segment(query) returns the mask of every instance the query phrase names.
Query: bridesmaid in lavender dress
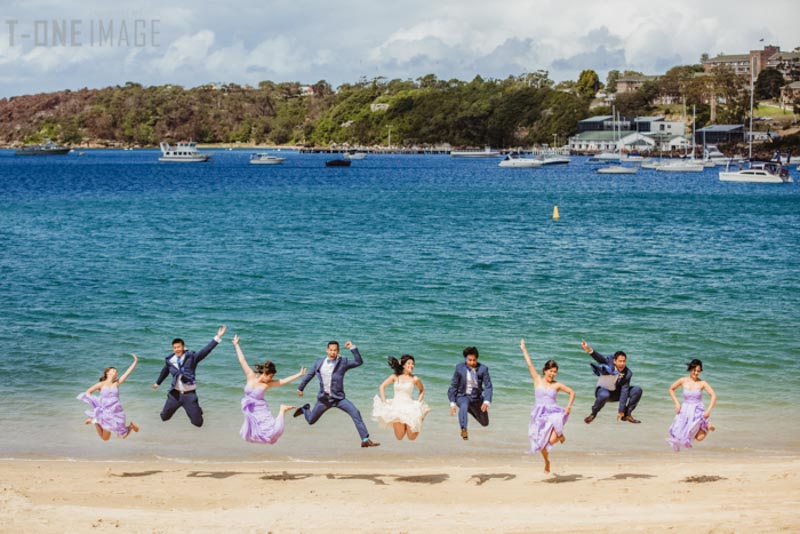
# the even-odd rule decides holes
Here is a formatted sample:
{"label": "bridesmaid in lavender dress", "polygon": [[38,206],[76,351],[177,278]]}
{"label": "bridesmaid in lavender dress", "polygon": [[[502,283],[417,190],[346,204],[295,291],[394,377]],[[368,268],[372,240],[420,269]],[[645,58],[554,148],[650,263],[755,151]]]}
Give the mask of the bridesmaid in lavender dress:
{"label": "bridesmaid in lavender dress", "polygon": [[[575,398],[575,393],[570,387],[555,381],[558,370],[558,364],[553,360],[548,360],[544,365],[541,377],[532,363],[523,338],[520,345],[534,383],[536,403],[532,410],[528,433],[531,444],[530,453],[540,452],[545,462],[544,471],[550,473],[549,449],[557,442],[564,443],[563,429]],[[556,402],[556,397],[559,390],[569,394],[569,400],[566,408],[561,408]]]}
{"label": "bridesmaid in lavender dress", "polygon": [[[676,415],[669,430],[670,437],[666,439],[672,446],[675,451],[679,452],[681,447],[692,448],[691,440],[703,441],[709,432],[715,430],[714,426],[709,424],[709,417],[717,399],[715,392],[705,380],[700,380],[699,376],[703,369],[700,359],[693,359],[687,366],[688,376],[680,378],[670,387],[669,392],[676,406]],[[702,393],[704,389],[711,397],[709,406],[706,411],[702,402]],[[684,404],[679,403],[675,394],[676,388],[683,386]]]}
{"label": "bridesmaid in lavender dress", "polygon": [[307,372],[304,367],[295,375],[279,380],[273,380],[276,370],[273,362],[267,361],[263,364],[255,366],[255,371],[248,365],[242,350],[239,345],[239,338],[237,334],[232,341],[236,350],[238,358],[246,377],[245,395],[241,402],[244,421],[240,431],[240,436],[245,440],[252,443],[258,443],[275,444],[284,432],[284,413],[296,407],[281,404],[277,418],[273,416],[263,394],[269,389],[284,385],[302,376]]}
{"label": "bridesmaid in lavender dress", "polygon": [[[132,353],[133,362],[122,376],[118,376],[118,370],[114,367],[107,367],[99,381],[85,392],[78,395],[77,399],[86,402],[92,408],[85,412],[89,418],[84,422],[88,425],[94,423],[96,431],[102,440],[108,441],[112,432],[123,438],[127,438],[131,430],[138,433],[139,427],[132,422],[126,425],[126,415],[119,401],[119,387],[130,375],[138,363],[138,357]],[[99,396],[92,395],[92,393],[99,390]]]}

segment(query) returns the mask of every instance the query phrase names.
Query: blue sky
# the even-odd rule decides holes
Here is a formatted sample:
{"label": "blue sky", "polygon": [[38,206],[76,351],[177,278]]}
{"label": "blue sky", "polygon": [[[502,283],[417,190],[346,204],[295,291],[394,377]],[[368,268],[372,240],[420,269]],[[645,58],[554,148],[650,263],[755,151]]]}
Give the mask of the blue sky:
{"label": "blue sky", "polygon": [[675,65],[697,63],[701,54],[743,53],[770,43],[789,51],[800,45],[800,4],[795,0],[732,1],[728,0],[673,0],[661,3],[611,0],[544,1],[404,0],[389,2],[295,0],[229,1],[210,4],[182,0],[122,2],[29,0],[23,3],[0,0],[0,97],[68,89],[93,88],[135,82],[150,85],[171,83],[190,87],[210,82],[231,82],[256,85],[260,80],[314,82],[324,79],[335,86],[364,77],[413,78],[432,73],[443,79],[471,79],[476,75],[499,78],[543,69],[556,81],[575,80],[582,69],[595,69],[604,81],[608,69],[635,70],[654,75]]}

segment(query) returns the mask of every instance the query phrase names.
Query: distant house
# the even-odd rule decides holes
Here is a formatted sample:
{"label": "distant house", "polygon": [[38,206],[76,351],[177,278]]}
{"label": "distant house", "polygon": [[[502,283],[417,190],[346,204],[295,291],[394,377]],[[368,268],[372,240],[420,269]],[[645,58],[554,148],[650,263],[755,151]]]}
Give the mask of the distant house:
{"label": "distant house", "polygon": [[794,82],[781,87],[781,103],[785,106],[792,106],[794,102],[800,100],[800,82]]}
{"label": "distant house", "polygon": [[610,115],[600,115],[587,118],[578,122],[578,132],[604,131],[623,130],[630,130],[632,129],[630,121],[623,118],[617,121]]}
{"label": "distant house", "polygon": [[679,136],[675,136],[667,140],[662,146],[664,151],[669,152],[687,150],[692,146],[691,140],[681,135]]}
{"label": "distant house", "polygon": [[385,111],[389,109],[389,104],[387,103],[372,103],[370,106],[370,110],[373,112],[381,111]]}
{"label": "distant house", "polygon": [[682,121],[666,121],[664,117],[656,116],[651,117],[638,117],[634,119],[634,129],[639,132],[647,134],[660,134],[665,136],[682,135],[686,132],[686,123]]}
{"label": "distant house", "polygon": [[634,132],[622,137],[620,141],[623,151],[630,152],[648,152],[654,149],[657,144],[654,139],[639,132]]}
{"label": "distant house", "polygon": [[314,96],[315,92],[312,86],[301,86],[299,90],[299,96],[302,97]]}
{"label": "distant house", "polygon": [[792,69],[800,68],[800,52],[779,52],[772,55],[768,60],[766,66],[769,68],[773,68],[781,72],[785,79],[791,79],[789,74]]}
{"label": "distant house", "polygon": [[695,131],[695,143],[699,145],[706,144],[736,143],[745,141],[745,129],[744,125],[710,125]]}
{"label": "distant house", "polygon": [[627,76],[622,76],[617,79],[617,88],[616,93],[619,94],[633,93],[640,89],[646,82],[655,81],[660,77],[656,75],[629,75]]}

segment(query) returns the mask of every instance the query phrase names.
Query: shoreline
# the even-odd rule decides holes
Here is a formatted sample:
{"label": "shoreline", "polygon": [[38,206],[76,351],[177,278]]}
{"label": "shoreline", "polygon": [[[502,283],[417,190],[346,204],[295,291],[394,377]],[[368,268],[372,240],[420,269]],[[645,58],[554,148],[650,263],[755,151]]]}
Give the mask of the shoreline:
{"label": "shoreline", "polygon": [[380,463],[368,459],[352,464],[333,464],[324,462],[255,464],[239,462],[185,463],[158,461],[108,463],[89,461],[0,461],[4,476],[0,488],[0,531],[53,532],[86,532],[102,527],[131,532],[170,532],[190,526],[204,531],[287,532],[349,531],[356,532],[457,532],[469,527],[494,532],[617,532],[620,522],[647,532],[672,531],[676,529],[773,532],[800,528],[795,508],[800,501],[800,456],[768,459],[749,455],[720,455],[698,458],[683,453],[665,462],[634,456],[610,459],[554,457],[554,475],[544,475],[540,461],[509,461],[460,457],[451,462],[423,461],[408,465]]}

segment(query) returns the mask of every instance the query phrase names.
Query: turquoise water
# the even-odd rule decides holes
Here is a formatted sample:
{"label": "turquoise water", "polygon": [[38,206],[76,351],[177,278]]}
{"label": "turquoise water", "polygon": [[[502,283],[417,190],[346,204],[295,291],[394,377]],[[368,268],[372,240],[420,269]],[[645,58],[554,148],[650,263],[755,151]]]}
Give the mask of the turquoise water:
{"label": "turquoise water", "polygon": [[[238,437],[243,376],[229,339],[237,332],[250,363],[271,358],[284,377],[322,356],[328,339],[357,343],[367,363],[347,374],[347,393],[364,414],[373,437],[385,444],[375,454],[448,455],[460,450],[515,455],[525,450],[527,421],[532,400],[531,381],[517,345],[524,336],[537,366],[550,357],[560,361],[559,378],[578,393],[562,454],[629,450],[672,454],[664,439],[674,411],[667,389],[693,357],[704,360],[705,376],[721,397],[712,417],[719,428],[701,450],[797,451],[800,434],[795,408],[799,400],[800,185],[720,184],[715,171],[669,175],[646,170],[631,176],[596,175],[582,157],[567,166],[538,169],[499,169],[496,160],[462,160],[441,156],[371,156],[347,169],[324,169],[325,156],[289,153],[284,166],[250,166],[245,151],[217,151],[209,164],[159,164],[156,151],[88,151],[82,156],[23,158],[0,150],[0,456],[264,458],[330,458],[343,449],[358,456],[356,431],[346,414],[332,410],[315,427],[290,419],[285,436],[273,447],[245,444]],[[373,394],[389,372],[385,357],[413,353],[432,411],[417,443],[399,442],[369,419]],[[167,424],[158,418],[167,388],[151,391],[173,337],[183,337],[190,349],[200,349],[222,323],[230,327],[225,339],[197,371],[206,426],[194,430],[181,411]],[[615,422],[611,402],[590,427],[582,422],[592,403],[594,385],[581,337],[602,353],[626,350],[635,381],[645,392],[636,415],[645,422],[637,426]],[[126,367],[131,351],[141,356],[140,365],[121,390],[123,405],[143,431],[127,440],[103,443],[82,423],[84,405],[73,398],[95,382],[105,366]],[[477,345],[496,385],[490,428],[471,426],[472,440],[462,443],[455,420],[449,417],[446,388],[465,345]],[[267,393],[270,405],[299,402],[291,385]],[[561,222],[551,220],[554,204],[559,206]],[[763,425],[782,430],[764,437]],[[304,400],[313,400],[313,381]]]}

